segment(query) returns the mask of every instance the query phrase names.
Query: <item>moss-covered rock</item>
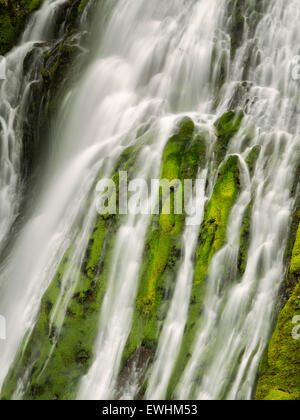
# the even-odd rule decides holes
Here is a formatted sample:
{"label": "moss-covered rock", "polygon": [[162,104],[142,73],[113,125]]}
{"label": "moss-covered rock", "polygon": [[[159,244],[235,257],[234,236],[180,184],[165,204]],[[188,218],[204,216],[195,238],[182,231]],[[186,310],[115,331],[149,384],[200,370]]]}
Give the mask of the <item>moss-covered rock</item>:
{"label": "moss-covered rock", "polygon": [[[43,296],[40,311],[34,329],[26,335],[2,388],[1,399],[12,399],[20,381],[25,385],[21,398],[31,400],[69,400],[75,398],[80,378],[87,373],[93,359],[93,348],[98,331],[99,317],[109,275],[116,234],[123,220],[123,215],[97,215],[83,260],[72,258],[74,250],[74,245],[67,251],[50,286]],[[138,153],[129,153],[127,148],[117,162],[112,178],[117,184],[119,179],[119,171],[130,169],[128,176],[134,173],[134,166]],[[61,326],[61,318],[55,315],[56,305],[59,298],[69,296],[67,305],[64,309],[65,315]],[[87,205],[94,205],[94,202],[90,199]],[[73,290],[70,297],[68,289]]]}
{"label": "moss-covered rock", "polygon": [[258,383],[256,394],[256,399],[261,400],[300,400],[300,340],[293,335],[293,331],[296,326],[294,322],[296,317],[300,315],[300,275],[299,252],[300,226],[299,226],[293,250],[290,266],[290,275],[293,279],[290,284],[296,282],[296,286],[290,295],[290,297],[279,316],[275,332],[270,342],[267,353],[261,363],[260,370],[260,377]]}
{"label": "moss-covered rock", "polygon": [[81,0],[79,5],[78,6],[78,13],[81,14],[85,7],[88,1],[89,0]]}
{"label": "moss-covered rock", "polygon": [[221,116],[215,123],[215,127],[216,131],[217,139],[214,149],[216,159],[216,163],[218,167],[224,159],[226,155],[228,147],[230,141],[238,132],[244,116],[243,112],[229,111]]}
{"label": "moss-covered rock", "polygon": [[246,158],[246,162],[248,166],[251,177],[254,173],[257,162],[258,159],[261,152],[261,146],[259,145],[255,145],[250,151],[247,157]]}
{"label": "moss-covered rock", "polygon": [[[171,193],[171,214],[162,214],[154,218],[149,229],[143,258],[144,262],[141,273],[131,333],[124,352],[123,362],[124,364],[140,345],[155,352],[160,331],[167,312],[176,276],[176,268],[181,255],[181,236],[184,228],[185,214],[175,214],[174,205],[176,198],[175,188]],[[193,121],[187,120],[180,127],[179,132],[168,141],[164,151],[161,172],[161,180],[165,179],[170,182],[177,180],[195,179],[199,168],[205,162],[206,150],[206,144],[203,135],[196,135]],[[161,208],[163,211],[167,201],[161,196]]]}
{"label": "moss-covered rock", "polygon": [[199,241],[196,259],[195,272],[187,323],[182,343],[182,347],[173,373],[168,392],[170,398],[172,395],[180,379],[180,377],[190,357],[199,324],[199,320],[203,309],[203,303],[209,270],[212,257],[226,244],[227,225],[230,213],[236,201],[239,191],[239,168],[237,156],[230,156],[220,169],[219,176],[217,181],[211,198],[206,207],[204,220],[199,233]]}
{"label": "moss-covered rock", "polygon": [[242,223],[242,225],[240,237],[240,244],[238,260],[238,266],[239,272],[241,276],[244,274],[246,268],[247,262],[248,251],[250,243],[251,220],[252,211],[252,207],[253,203],[251,202],[250,202],[245,211]]}
{"label": "moss-covered rock", "polygon": [[[291,263],[290,270],[291,275],[295,276],[299,276],[300,274],[300,228],[299,226],[297,233],[295,243],[293,250]],[[300,210],[298,210],[298,216],[300,219]]]}
{"label": "moss-covered rock", "polygon": [[25,338],[15,362],[7,377],[2,389],[2,398],[11,399],[17,387],[19,379],[24,380],[25,384],[25,390],[24,399],[46,400],[53,399],[74,399],[78,380],[86,373],[92,361],[94,341],[97,335],[97,328],[102,299],[104,294],[109,264],[110,251],[113,245],[113,236],[116,230],[116,225],[113,220],[105,220],[99,215],[93,231],[82,267],[73,267],[70,273],[69,283],[66,287],[72,287],[71,283],[78,277],[76,287],[67,308],[62,328],[58,330],[52,319],[54,309],[59,296],[67,292],[62,286],[62,279],[69,267],[68,263],[72,249],[68,251],[61,263],[54,279],[43,297],[40,313],[36,325],[29,338]]}
{"label": "moss-covered rock", "polygon": [[42,4],[43,0],[0,0],[0,55],[4,55],[6,53],[16,44],[17,40],[21,33],[28,18],[28,16]]}

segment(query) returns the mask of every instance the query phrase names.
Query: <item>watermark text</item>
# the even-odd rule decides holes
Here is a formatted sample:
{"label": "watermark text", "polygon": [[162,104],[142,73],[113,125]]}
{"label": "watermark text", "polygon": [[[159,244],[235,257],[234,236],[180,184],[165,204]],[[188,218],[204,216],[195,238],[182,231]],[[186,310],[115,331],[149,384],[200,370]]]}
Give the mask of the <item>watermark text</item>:
{"label": "watermark text", "polygon": [[113,179],[101,179],[96,186],[97,200],[96,204],[99,215],[114,215],[118,214],[123,215],[172,215],[186,215],[186,225],[193,226],[199,224],[200,216],[202,211],[201,206],[198,206],[199,201],[199,197],[203,196],[203,179],[187,179],[183,180],[177,179],[170,180],[166,179],[152,179],[149,183],[144,179],[134,179],[128,182],[128,175],[126,171],[119,171],[117,181]]}

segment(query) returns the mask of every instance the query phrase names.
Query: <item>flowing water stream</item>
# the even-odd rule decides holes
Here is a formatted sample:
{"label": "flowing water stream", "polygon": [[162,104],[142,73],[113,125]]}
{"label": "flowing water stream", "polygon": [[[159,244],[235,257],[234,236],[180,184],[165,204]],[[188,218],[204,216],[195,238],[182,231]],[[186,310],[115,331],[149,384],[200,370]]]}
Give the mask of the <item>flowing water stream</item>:
{"label": "flowing water stream", "polygon": [[[62,287],[50,319],[59,332],[63,325],[68,305],[78,281],[77,267],[82,265],[97,214],[95,200],[90,197],[99,175],[109,177],[124,150],[147,137],[147,143],[140,151],[135,163],[135,177],[145,179],[158,178],[164,147],[177,124],[186,116],[192,118],[198,128],[210,132],[206,165],[199,173],[201,184],[198,205],[201,210],[197,226],[186,226],[182,239],[182,254],[174,291],[153,362],[148,371],[147,399],[164,399],[180,349],[187,319],[194,273],[194,261],[200,225],[204,216],[205,205],[212,193],[217,173],[212,146],[216,139],[213,122],[230,108],[242,108],[246,114],[239,131],[230,143],[226,154],[238,156],[240,172],[240,193],[229,218],[226,245],[212,258],[202,314],[189,361],[175,390],[175,396],[181,399],[251,399],[259,362],[269,340],[284,272],[284,255],[293,203],[292,189],[299,156],[300,139],[297,116],[299,88],[291,76],[291,62],[300,51],[300,6],[297,0],[272,0],[262,2],[262,14],[254,29],[246,20],[240,47],[233,52],[226,0],[119,0],[100,4],[107,16],[91,62],[63,105],[67,117],[53,140],[58,147],[48,164],[47,178],[30,218],[19,234],[0,276],[0,311],[6,316],[8,336],[6,342],[0,342],[0,385],[3,381],[26,331],[28,339],[34,326],[42,296],[52,280],[67,249],[72,248],[67,269],[61,280]],[[110,265],[107,288],[99,316],[99,331],[94,350],[95,358],[89,371],[81,380],[78,399],[108,399],[114,396],[124,349],[130,332],[146,235],[152,217],[144,214],[123,217],[117,232]],[[26,98],[28,89],[40,76],[25,81],[22,75],[23,61],[33,42],[46,40],[50,33],[53,11],[63,0],[46,2],[30,21],[20,44],[7,56],[8,78],[0,87],[1,158],[0,173],[0,247],[18,214],[21,194],[20,163],[22,148],[20,133],[22,120],[26,117]],[[245,272],[241,277],[237,268],[242,223],[248,204],[252,202],[250,244]],[[247,165],[247,157],[254,146],[260,146],[261,152],[252,174]],[[138,386],[133,380],[122,392],[122,398],[135,398]],[[27,379],[25,375],[13,397],[22,398]],[[252,19],[254,14],[245,6],[245,14]]]}
{"label": "flowing water stream", "polygon": [[[22,183],[20,178],[22,150],[22,134],[23,124],[26,119],[28,108],[28,100],[30,91],[34,84],[38,84],[41,78],[40,69],[38,63],[39,56],[31,60],[30,64],[30,68],[25,77],[23,67],[24,60],[27,55],[32,49],[35,42],[42,42],[47,40],[51,34],[55,13],[58,7],[66,1],[62,0],[52,1],[47,0],[39,11],[34,14],[27,27],[18,45],[5,57],[6,61],[6,79],[1,83],[0,90],[0,120],[1,128],[0,135],[1,143],[0,166],[0,252],[2,249],[3,243],[10,229],[18,214],[19,208]],[[46,48],[41,48],[40,55],[44,52]]]}

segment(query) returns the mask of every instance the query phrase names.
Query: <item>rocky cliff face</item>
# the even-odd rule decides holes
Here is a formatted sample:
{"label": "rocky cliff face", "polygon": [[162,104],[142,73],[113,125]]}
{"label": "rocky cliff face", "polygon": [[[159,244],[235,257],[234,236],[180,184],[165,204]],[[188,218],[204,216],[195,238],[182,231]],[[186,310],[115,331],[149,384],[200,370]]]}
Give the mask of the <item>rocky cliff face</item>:
{"label": "rocky cliff face", "polygon": [[[69,268],[72,245],[66,253],[51,284],[44,295],[36,324],[29,337],[25,337],[11,369],[2,388],[2,399],[12,398],[20,380],[26,378],[23,391],[24,399],[74,399],[80,379],[88,371],[93,359],[93,347],[97,334],[99,314],[108,280],[108,268],[117,231],[122,222],[121,216],[97,216],[82,265],[71,267],[79,280],[66,310],[66,318],[59,332],[51,319],[59,295],[67,293],[61,286],[61,279]],[[171,138],[166,142],[161,165],[161,178],[166,178],[170,181],[187,178],[194,179],[211,152],[215,157],[216,182],[209,200],[206,205],[204,220],[199,231],[191,300],[183,341],[168,390],[168,396],[173,398],[176,385],[190,357],[199,318],[203,310],[204,289],[207,284],[210,261],[225,244],[229,215],[240,193],[240,170],[238,157],[233,155],[225,159],[229,143],[238,132],[245,116],[243,111],[230,109],[214,122],[213,133],[197,132],[194,121],[185,118]],[[86,11],[85,19],[91,19],[94,1],[69,0],[61,8],[56,18],[56,31],[45,52],[45,44],[37,42],[24,60],[24,76],[33,71],[31,64],[34,58],[40,79],[30,93],[27,118],[23,126],[24,156],[22,162],[24,176],[29,179],[38,175],[38,167],[47,153],[48,137],[53,119],[62,101],[82,70],[82,47],[90,35],[79,26],[82,15]],[[141,373],[137,395],[138,399],[145,396],[147,386],[146,369],[153,359],[174,288],[175,275],[181,258],[181,239],[185,219],[184,215],[176,215],[174,211],[169,215],[152,218],[148,230],[131,330],[123,353],[121,370],[118,383],[120,387],[127,381],[134,359],[139,359],[142,352],[145,356],[139,366]],[[261,363],[256,394],[256,399],[277,400],[300,400],[300,341],[292,336],[294,317],[300,314],[300,218],[299,201],[296,200],[295,211],[290,236],[290,243],[286,252],[287,272],[279,303],[280,309],[278,319],[274,326],[274,333]],[[28,18],[41,4],[43,0],[0,0],[0,54],[5,54],[15,45]],[[243,217],[238,260],[238,277],[244,273],[248,254],[252,205],[251,201]],[[232,36],[231,55],[235,54],[240,44],[244,19],[242,12],[234,2],[230,2],[229,14],[233,16],[231,27]],[[112,178],[118,181],[118,171],[123,170],[134,171],[134,164],[140,145],[125,149],[114,170]],[[259,145],[250,150],[245,161],[251,177],[261,150]],[[252,11],[254,28],[261,15],[262,9]],[[208,139],[211,134],[214,138],[214,150],[209,150]],[[245,141],[249,140],[255,131],[252,126]],[[293,194],[297,196],[298,171]],[[238,87],[247,89],[246,81]]]}

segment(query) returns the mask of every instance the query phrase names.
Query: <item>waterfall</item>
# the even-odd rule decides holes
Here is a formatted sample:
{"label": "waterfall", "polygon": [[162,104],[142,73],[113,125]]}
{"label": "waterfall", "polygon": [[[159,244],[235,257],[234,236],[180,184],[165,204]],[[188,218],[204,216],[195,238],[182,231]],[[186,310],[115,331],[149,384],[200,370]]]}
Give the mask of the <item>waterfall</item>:
{"label": "waterfall", "polygon": [[[92,58],[85,66],[84,73],[66,96],[56,118],[56,130],[51,139],[55,147],[47,162],[47,168],[39,181],[39,194],[28,218],[18,233],[0,275],[0,311],[7,319],[7,340],[0,343],[0,385],[4,387],[9,368],[22,358],[39,322],[40,307],[46,293],[56,297],[50,311],[48,331],[49,346],[46,357],[42,354],[37,380],[46,375],[60,342],[64,337],[64,328],[74,297],[89,277],[85,266],[88,252],[98,219],[95,186],[98,180],[113,177],[118,170],[126,169],[132,177],[150,182],[160,176],[165,147],[182,122],[191,119],[195,124],[194,136],[205,134],[206,155],[197,175],[200,185],[196,204],[199,211],[196,226],[185,225],[182,231],[174,281],[170,288],[153,354],[141,369],[129,363],[126,351],[134,327],[135,309],[149,232],[152,228],[153,216],[138,211],[136,202],[133,214],[119,216],[107,221],[108,231],[92,284],[103,281],[91,363],[75,377],[78,384],[73,392],[78,399],[135,399],[146,383],[145,399],[211,399],[248,400],[252,398],[259,364],[270,338],[285,270],[284,256],[294,202],[293,189],[300,152],[299,122],[297,118],[299,87],[291,75],[293,59],[299,54],[300,36],[298,28],[300,8],[297,0],[273,0],[261,2],[258,12],[248,1],[241,8],[246,17],[237,35],[241,44],[233,44],[233,16],[228,15],[229,2],[234,8],[237,3],[224,0],[151,0],[119,0],[112,2],[100,2],[95,19],[105,16],[101,32],[96,30]],[[65,0],[47,1],[29,20],[20,44],[7,55],[7,78],[0,86],[0,249],[20,211],[22,196],[21,168],[22,150],[22,126],[28,111],[26,105],[31,85],[41,79],[39,64],[33,60],[27,76],[23,77],[23,62],[35,43],[51,39],[55,11]],[[235,159],[239,173],[238,192],[229,214],[223,246],[212,256],[204,286],[203,299],[188,357],[178,370],[188,322],[195,271],[195,260],[200,241],[199,232],[223,168],[230,159]],[[216,121],[229,110],[238,110],[243,117],[220,160],[217,151]],[[12,398],[21,399],[27,394],[33,372],[30,359],[24,361]],[[240,270],[241,233],[246,216],[250,226],[248,250],[244,270]],[[249,156],[257,151],[257,160],[251,165]],[[126,368],[130,371],[124,380],[119,380]],[[132,151],[132,159],[126,162],[128,150]],[[49,48],[43,43],[41,54]]]}
{"label": "waterfall", "polygon": [[[251,61],[255,62],[258,51],[261,56],[261,63],[254,69],[250,68],[248,77],[252,84],[250,93],[256,100],[246,109],[255,121],[259,121],[261,129],[253,138],[253,145],[258,144],[262,146],[262,152],[257,163],[251,186],[254,196],[252,215],[251,241],[245,273],[240,282],[224,284],[224,267],[230,264],[236,265],[236,259],[232,255],[233,250],[237,251],[238,229],[237,221],[241,214],[237,204],[232,214],[232,220],[229,224],[227,244],[213,260],[206,299],[202,326],[190,361],[178,390],[179,398],[191,397],[191,385],[198,372],[198,367],[203,366],[201,373],[202,381],[192,394],[198,399],[251,399],[260,358],[266,347],[277,297],[285,269],[283,263],[288,230],[289,219],[293,205],[291,194],[294,170],[299,159],[299,147],[298,122],[293,119],[296,97],[298,89],[290,76],[290,66],[299,44],[294,38],[300,10],[296,1],[288,2],[271,2],[266,14],[258,26],[256,33],[259,42]],[[241,153],[240,136],[232,142],[229,153]],[[244,51],[237,55],[236,78],[241,77],[240,72],[241,57]],[[211,347],[214,356],[207,360],[207,351]],[[269,154],[269,146],[273,150],[271,160]]]}
{"label": "waterfall", "polygon": [[5,58],[6,68],[5,77],[0,86],[0,117],[1,129],[0,136],[1,142],[0,165],[0,251],[1,251],[8,233],[19,212],[21,190],[22,186],[21,175],[21,162],[23,146],[22,143],[22,132],[23,126],[28,110],[28,102],[31,90],[33,86],[39,84],[41,77],[39,69],[38,61],[43,53],[47,50],[46,46],[42,47],[38,57],[34,56],[30,58],[30,68],[24,77],[24,61],[28,53],[32,50],[34,43],[47,41],[53,24],[53,20],[57,7],[64,3],[64,0],[53,1],[47,0],[44,4],[40,11],[36,12],[30,21],[19,43]]}
{"label": "waterfall", "polygon": [[[9,233],[15,220],[21,212],[20,208],[24,186],[22,179],[23,172],[22,163],[23,154],[22,131],[27,120],[29,101],[32,88],[41,82],[41,68],[40,64],[41,58],[48,50],[47,40],[51,39],[56,12],[60,6],[64,4],[66,0],[46,0],[40,10],[34,13],[30,19],[18,45],[5,56],[6,69],[5,78],[0,85],[0,117],[1,127],[0,136],[1,142],[0,165],[0,251],[2,251]],[[8,319],[7,328],[15,330],[17,334],[11,340],[18,340],[17,335],[18,324],[20,328],[19,332],[22,336],[28,325],[20,325],[19,321],[26,310],[26,304],[25,299],[23,302],[25,306],[21,306],[18,314],[18,303],[13,310],[16,316],[9,316],[10,304],[4,297],[12,294],[12,300],[19,303],[21,295],[30,294],[30,290],[24,291],[26,287],[18,292],[15,288],[16,283],[10,283],[9,277],[10,267],[2,267],[1,291],[3,294],[1,298],[1,309]],[[1,343],[3,351],[3,368],[0,375],[2,379],[8,367],[9,361],[14,354],[9,354],[14,346],[9,350],[10,345],[6,346]],[[26,264],[16,271],[16,280],[26,273]],[[24,253],[21,261],[26,262],[26,257],[33,258],[34,247],[25,257]],[[29,55],[35,45],[39,45],[38,54]],[[29,63],[26,73],[24,70],[26,58]],[[33,234],[28,225],[28,231],[27,235]],[[20,252],[25,249],[20,246]],[[9,358],[6,360],[4,354]],[[15,342],[16,347],[19,342]]]}
{"label": "waterfall", "polygon": [[[205,195],[205,187],[207,179],[207,170],[204,170],[199,177],[202,181],[201,185],[202,189],[196,205],[203,210],[199,214],[200,217],[196,226],[187,226],[183,236],[183,259],[176,282],[176,287],[172,301],[162,333],[157,352],[157,359],[154,365],[147,391],[147,395],[149,399],[161,399],[166,398],[167,388],[178,353],[182,339],[187,318],[189,301],[191,292],[194,270],[193,257],[197,243],[199,226],[203,220],[204,206],[207,199]],[[130,395],[132,399],[135,394]]]}

